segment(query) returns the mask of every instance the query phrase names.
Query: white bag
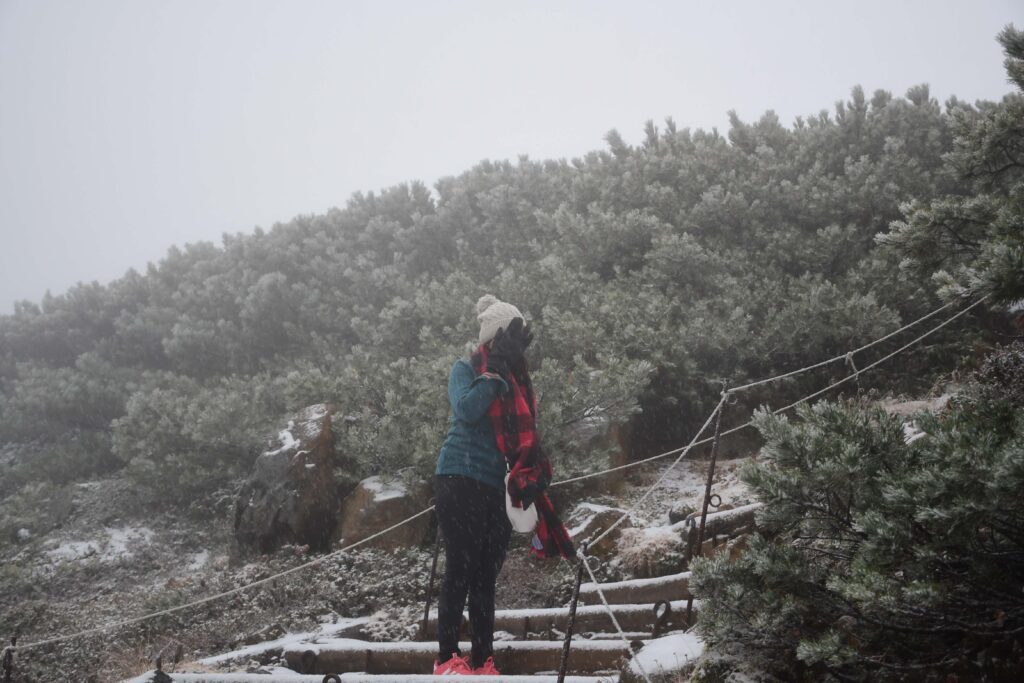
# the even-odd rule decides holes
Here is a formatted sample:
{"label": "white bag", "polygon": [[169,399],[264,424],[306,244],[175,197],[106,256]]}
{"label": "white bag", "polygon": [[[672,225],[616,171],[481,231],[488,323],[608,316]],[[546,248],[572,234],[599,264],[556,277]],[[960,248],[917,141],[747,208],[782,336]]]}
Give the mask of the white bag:
{"label": "white bag", "polygon": [[519,533],[532,533],[537,525],[538,517],[536,503],[532,504],[525,510],[514,505],[508,492],[508,483],[509,475],[507,474],[505,478],[505,502],[507,515],[511,523],[513,530]]}

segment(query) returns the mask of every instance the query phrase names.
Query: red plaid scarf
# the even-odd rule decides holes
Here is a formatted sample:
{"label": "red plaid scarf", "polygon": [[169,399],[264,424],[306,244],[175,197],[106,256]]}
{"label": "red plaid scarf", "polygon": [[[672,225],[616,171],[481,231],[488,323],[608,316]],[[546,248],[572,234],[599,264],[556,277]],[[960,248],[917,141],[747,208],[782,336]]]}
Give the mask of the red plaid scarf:
{"label": "red plaid scarf", "polygon": [[[537,506],[538,520],[530,551],[541,558],[560,556],[571,559],[575,553],[569,533],[556,514],[549,498],[544,491],[551,482],[553,471],[550,461],[541,447],[536,427],[536,399],[524,360],[523,372],[501,377],[508,383],[509,391],[495,398],[488,410],[494,429],[498,449],[505,457],[509,467],[508,492],[514,506],[523,508],[523,499],[533,496],[533,504]],[[484,344],[471,357],[471,365],[478,376],[485,371],[488,351]]]}

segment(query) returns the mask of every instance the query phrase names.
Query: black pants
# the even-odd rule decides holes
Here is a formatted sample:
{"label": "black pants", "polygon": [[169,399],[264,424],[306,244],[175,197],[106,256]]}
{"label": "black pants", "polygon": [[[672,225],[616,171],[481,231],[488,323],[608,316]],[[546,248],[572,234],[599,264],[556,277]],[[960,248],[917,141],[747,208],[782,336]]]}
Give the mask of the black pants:
{"label": "black pants", "polygon": [[438,622],[439,662],[444,662],[455,652],[462,655],[458,648],[458,640],[464,607],[468,596],[472,654],[471,665],[478,668],[493,652],[493,641],[496,579],[504,561],[511,533],[511,526],[506,513],[503,491],[468,477],[449,475],[440,475],[435,478],[435,509],[444,542],[446,563],[438,607]]}

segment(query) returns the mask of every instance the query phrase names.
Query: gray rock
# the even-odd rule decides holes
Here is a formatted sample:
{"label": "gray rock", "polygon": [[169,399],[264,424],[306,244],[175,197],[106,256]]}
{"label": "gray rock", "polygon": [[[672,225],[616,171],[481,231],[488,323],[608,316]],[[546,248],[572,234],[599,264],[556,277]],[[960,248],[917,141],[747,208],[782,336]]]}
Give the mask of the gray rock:
{"label": "gray rock", "polygon": [[693,505],[685,502],[678,502],[673,504],[668,513],[670,524],[674,524],[685,520],[698,511]]}
{"label": "gray rock", "polygon": [[285,544],[308,545],[313,550],[327,550],[335,529],[341,497],[335,477],[334,435],[332,429],[332,415],[337,411],[332,404],[319,404],[302,409],[268,444],[268,449],[256,459],[252,473],[243,486],[235,503],[235,537],[241,547],[268,553]]}
{"label": "gray rock", "polygon": [[[336,534],[336,542],[341,546],[361,541],[410,517],[427,507],[430,489],[424,481],[410,485],[398,477],[387,480],[375,476],[363,480],[343,501],[339,524]],[[423,543],[430,531],[430,515],[424,515],[364,544],[371,547],[388,548],[414,546]]]}
{"label": "gray rock", "polygon": [[[622,508],[585,502],[577,505],[570,513],[566,519],[565,526],[569,530],[575,544],[594,538],[619,520],[626,510]],[[615,554],[616,544],[623,530],[632,527],[632,521],[628,517],[597,544],[588,546],[588,553],[607,559]]]}

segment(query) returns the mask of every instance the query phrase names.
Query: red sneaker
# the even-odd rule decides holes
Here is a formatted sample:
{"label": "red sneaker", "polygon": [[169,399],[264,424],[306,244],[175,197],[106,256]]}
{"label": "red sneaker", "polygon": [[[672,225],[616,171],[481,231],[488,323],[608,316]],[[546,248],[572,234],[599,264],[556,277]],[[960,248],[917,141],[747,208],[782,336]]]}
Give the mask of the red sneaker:
{"label": "red sneaker", "polygon": [[495,668],[493,657],[488,657],[482,666],[478,667],[472,671],[472,674],[477,675],[500,675],[500,672]]}
{"label": "red sneaker", "polygon": [[472,675],[473,672],[466,657],[461,657],[456,653],[452,653],[451,659],[439,664],[435,659],[433,671],[433,675]]}

